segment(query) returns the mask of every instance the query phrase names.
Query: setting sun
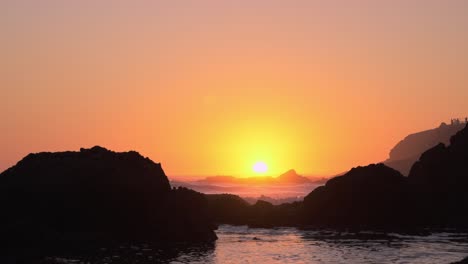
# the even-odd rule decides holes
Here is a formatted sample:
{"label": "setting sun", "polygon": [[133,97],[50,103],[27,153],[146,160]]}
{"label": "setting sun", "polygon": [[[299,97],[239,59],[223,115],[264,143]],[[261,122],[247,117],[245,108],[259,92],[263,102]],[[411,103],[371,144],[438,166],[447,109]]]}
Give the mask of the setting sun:
{"label": "setting sun", "polygon": [[263,162],[259,162],[255,163],[253,167],[253,171],[259,174],[262,174],[267,172],[268,168],[268,166]]}
{"label": "setting sun", "polygon": [[0,209],[4,217],[0,217],[0,263],[150,263],[340,263],[468,263],[468,48],[468,0],[450,1],[424,0],[364,1],[328,0],[246,0],[234,1],[212,0],[98,1],[0,0]]}

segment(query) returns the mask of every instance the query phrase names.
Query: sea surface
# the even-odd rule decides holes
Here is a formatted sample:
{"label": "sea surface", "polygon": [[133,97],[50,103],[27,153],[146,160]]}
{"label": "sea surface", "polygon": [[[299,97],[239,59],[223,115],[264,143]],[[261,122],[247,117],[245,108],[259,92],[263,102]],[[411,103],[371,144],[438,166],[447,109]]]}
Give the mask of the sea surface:
{"label": "sea surface", "polygon": [[223,225],[217,230],[218,240],[212,244],[190,245],[182,245],[165,248],[158,248],[147,245],[123,245],[116,248],[103,248],[87,256],[51,256],[41,263],[192,263],[279,263],[377,263],[381,264],[390,263],[394,264],[403,263],[421,264],[434,263],[449,263],[460,260],[468,256],[468,233],[452,232],[448,231],[428,232],[423,235],[407,235],[392,233],[384,233],[368,232],[352,233],[323,230],[317,231],[306,231],[293,228],[284,228],[268,229]]}
{"label": "sea surface", "polygon": [[206,194],[224,194],[228,193],[237,195],[241,197],[258,197],[262,195],[278,199],[280,198],[303,197],[309,194],[313,190],[319,186],[323,185],[323,183],[292,184],[254,184],[256,183],[248,184],[222,183],[213,184],[207,183],[201,183],[193,181],[191,182],[171,181],[171,186],[176,187],[184,187]]}

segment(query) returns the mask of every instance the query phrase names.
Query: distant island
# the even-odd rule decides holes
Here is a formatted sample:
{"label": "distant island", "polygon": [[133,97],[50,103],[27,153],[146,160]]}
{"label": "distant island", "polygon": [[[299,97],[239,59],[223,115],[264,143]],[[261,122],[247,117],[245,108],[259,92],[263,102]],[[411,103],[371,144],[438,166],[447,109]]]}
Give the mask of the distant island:
{"label": "distant island", "polygon": [[292,169],[276,177],[266,176],[246,177],[242,178],[231,176],[211,176],[197,182],[204,184],[257,184],[280,185],[289,185],[306,184],[310,184],[320,180],[321,179],[312,180],[304,176],[300,175],[293,169]]}
{"label": "distant island", "polygon": [[324,184],[328,179],[324,177],[322,178],[317,177],[313,178],[303,176],[298,174],[295,170],[291,169],[277,177],[266,176],[260,177],[253,177],[239,178],[231,176],[217,176],[207,177],[203,180],[187,181],[172,179],[171,184],[172,186],[189,188],[207,194],[221,194],[226,193],[235,194],[252,204],[259,200],[264,200],[276,205],[297,201],[301,201],[310,191],[319,186]]}

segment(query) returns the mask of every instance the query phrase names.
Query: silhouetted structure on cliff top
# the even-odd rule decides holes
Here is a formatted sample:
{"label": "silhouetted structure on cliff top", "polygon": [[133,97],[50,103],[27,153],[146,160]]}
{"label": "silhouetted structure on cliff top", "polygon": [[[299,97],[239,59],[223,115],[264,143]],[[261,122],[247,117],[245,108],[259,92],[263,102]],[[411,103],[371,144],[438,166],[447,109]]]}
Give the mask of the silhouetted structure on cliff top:
{"label": "silhouetted structure on cliff top", "polygon": [[0,220],[0,241],[3,246],[48,245],[55,247],[69,242],[122,241],[166,242],[171,241],[212,241],[216,239],[204,195],[184,188],[171,190],[168,180],[160,164],[155,163],[135,152],[118,153],[99,147],[83,149],[79,152],[66,152],[30,154],[13,167],[0,174],[0,205],[2,209],[2,216]]}
{"label": "silhouetted structure on cliff top", "polygon": [[409,175],[410,170],[413,165],[418,159],[422,153],[440,143],[449,144],[450,138],[465,127],[466,123],[466,117],[464,122],[459,119],[452,119],[449,125],[443,123],[437,128],[415,133],[408,136],[397,144],[390,152],[389,157],[384,163],[388,166],[400,171],[404,175]]}

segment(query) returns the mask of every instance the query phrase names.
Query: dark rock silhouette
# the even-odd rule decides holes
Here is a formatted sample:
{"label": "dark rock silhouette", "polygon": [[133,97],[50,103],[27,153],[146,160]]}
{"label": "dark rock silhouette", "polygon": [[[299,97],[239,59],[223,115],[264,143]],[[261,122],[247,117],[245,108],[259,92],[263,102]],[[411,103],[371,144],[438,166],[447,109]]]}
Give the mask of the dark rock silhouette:
{"label": "dark rock silhouette", "polygon": [[[304,198],[304,202],[296,202],[288,204],[276,205],[260,200],[254,205],[247,205],[243,202],[239,202],[240,197],[235,197],[238,204],[226,206],[226,201],[218,200],[217,207],[226,209],[222,218],[217,215],[219,211],[213,213],[220,223],[232,223],[266,227],[279,226],[300,226],[363,229],[388,229],[404,231],[409,231],[427,227],[446,228],[468,228],[468,159],[468,126],[450,138],[450,146],[439,144],[423,153],[417,162],[413,166],[408,177],[404,176],[396,170],[381,164],[373,164],[363,167],[354,168],[343,175],[331,179],[323,186],[317,188]],[[234,222],[230,217],[236,217]],[[235,216],[229,216],[226,212]]]}
{"label": "dark rock silhouette", "polygon": [[89,149],[82,149],[78,152],[41,153],[28,155],[15,166],[0,174],[0,205],[2,209],[2,216],[0,220],[0,241],[3,247],[26,247],[30,245],[50,245],[54,247],[75,243],[105,241],[145,241],[153,243],[172,241],[212,241],[216,239],[205,196],[199,193],[183,188],[171,190],[168,179],[160,165],[142,156],[136,152],[116,153],[100,147],[96,147]]}
{"label": "dark rock silhouette", "polygon": [[275,198],[263,195],[258,196],[260,197],[242,197],[245,201],[252,205],[256,203],[259,200],[265,201],[270,203],[274,205],[279,205],[283,204],[288,203],[298,202],[303,200],[303,197],[297,196],[299,197],[291,197],[279,198]]}
{"label": "dark rock silhouette", "polygon": [[412,166],[419,158],[423,152],[435,146],[440,143],[448,144],[451,137],[464,128],[466,124],[459,122],[453,122],[449,125],[443,123],[437,128],[415,133],[408,136],[397,144],[390,152],[389,157],[384,163],[388,166],[400,171],[403,175],[407,176]]}
{"label": "dark rock silhouette", "polygon": [[219,224],[223,224],[242,225],[248,223],[249,213],[249,204],[244,200],[237,195],[227,194],[209,194],[211,195],[206,195],[208,202],[210,213],[213,217],[214,221]]}
{"label": "dark rock silhouette", "polygon": [[298,226],[298,218],[300,210],[302,203],[300,202],[287,203],[279,205],[274,205],[270,203],[265,201],[260,200],[250,207],[250,219],[246,224],[253,227],[260,227],[267,228],[281,226]]}
{"label": "dark rock silhouette", "polygon": [[402,228],[427,227],[468,227],[468,221],[468,175],[468,126],[450,138],[450,145],[439,144],[423,153],[417,162],[413,166],[408,177],[404,177],[397,171],[380,164],[356,168],[342,176],[329,180],[326,185],[315,190],[304,199],[302,221],[307,225],[329,226],[340,227]]}
{"label": "dark rock silhouette", "polygon": [[466,192],[468,185],[468,127],[466,127],[450,139],[450,145],[446,146],[442,143],[425,152],[413,166],[409,175],[409,180],[412,185],[415,192],[419,194],[418,199],[418,204],[420,207],[421,213],[428,224],[444,226],[468,226],[468,192]]}
{"label": "dark rock silhouette", "polygon": [[[134,152],[117,153],[98,147],[72,152],[30,154],[15,166],[0,174],[0,204],[2,211],[0,222],[0,248],[4,250],[13,247],[34,247],[39,244],[58,247],[78,243],[94,244],[98,241],[147,241],[152,242],[183,241],[213,241],[216,237],[213,231],[214,224],[231,224],[261,227],[287,226],[365,229],[394,229],[415,230],[420,227],[468,227],[468,126],[450,138],[450,145],[438,144],[423,153],[412,167],[408,177],[383,164],[375,164],[354,168],[343,175],[332,179],[306,196],[303,201],[277,205],[261,200],[251,205],[236,195],[206,195],[184,188],[172,189],[160,165]],[[282,176],[288,179],[300,179],[293,170]]]}
{"label": "dark rock silhouette", "polygon": [[238,196],[229,194],[215,194],[211,195],[207,195],[210,211],[217,224],[248,225],[254,227],[296,226],[298,213],[301,203],[299,202],[295,202],[290,204],[274,205],[266,201],[258,200],[255,204],[250,205],[244,200]]}
{"label": "dark rock silhouette", "polygon": [[317,188],[304,198],[303,219],[305,225],[347,227],[385,228],[389,226],[402,225],[405,221],[404,215],[407,210],[408,192],[408,188],[406,178],[397,171],[382,164],[373,164],[368,166],[354,168],[344,175],[329,180],[326,185]]}

